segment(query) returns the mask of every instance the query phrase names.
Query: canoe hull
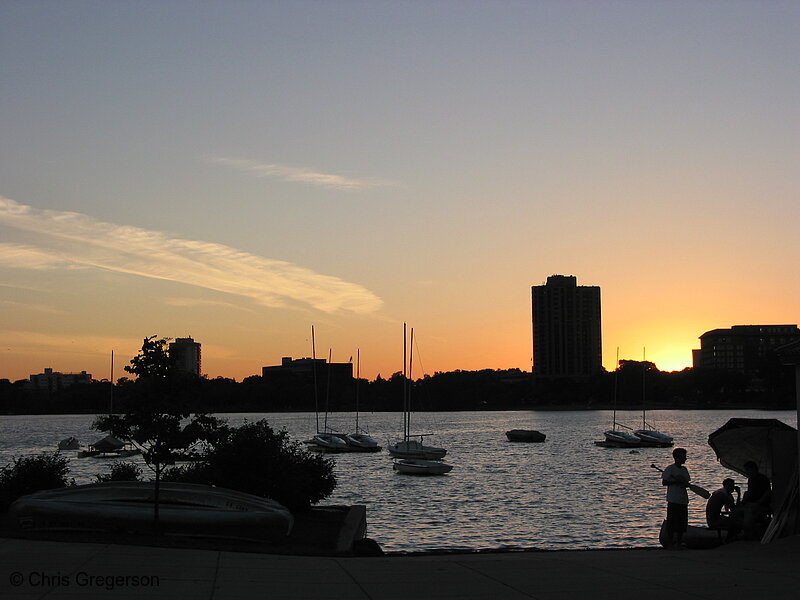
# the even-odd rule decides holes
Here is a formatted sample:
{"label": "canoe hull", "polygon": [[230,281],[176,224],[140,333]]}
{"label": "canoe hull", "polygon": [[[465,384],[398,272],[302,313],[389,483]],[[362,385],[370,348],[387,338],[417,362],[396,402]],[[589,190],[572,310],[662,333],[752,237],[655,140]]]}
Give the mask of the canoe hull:
{"label": "canoe hull", "polygon": [[[38,492],[19,499],[8,509],[12,524],[21,532],[71,531],[76,532],[116,532],[149,533],[153,531],[154,517],[154,486],[152,482],[107,482]],[[231,490],[209,486],[163,482],[159,494],[159,527],[164,533],[197,537],[208,537],[267,542],[276,542],[286,539],[293,525],[293,517],[283,506],[271,500]]]}

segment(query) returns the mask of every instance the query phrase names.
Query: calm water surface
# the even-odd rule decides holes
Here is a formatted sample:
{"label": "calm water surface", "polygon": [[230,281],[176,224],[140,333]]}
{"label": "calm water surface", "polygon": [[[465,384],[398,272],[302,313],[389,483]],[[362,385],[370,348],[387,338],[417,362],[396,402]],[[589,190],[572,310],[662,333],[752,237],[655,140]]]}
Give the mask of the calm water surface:
{"label": "calm water surface", "polygon": [[[339,486],[325,504],[366,504],[369,534],[387,551],[506,548],[569,549],[655,546],[665,510],[664,492],[652,463],[663,467],[672,462],[671,449],[655,448],[633,450],[600,448],[593,444],[611,424],[610,411],[544,412],[530,411],[488,412],[422,413],[415,415],[415,431],[434,434],[425,441],[448,449],[447,461],[455,466],[450,474],[440,477],[417,477],[395,474],[388,453],[332,455]],[[726,476],[741,477],[720,466],[707,442],[708,435],[732,417],[776,418],[796,427],[795,411],[650,411],[647,420],[674,436],[677,444],[688,449],[688,467],[695,483],[714,490]],[[54,450],[59,440],[71,435],[88,444],[103,436],[90,428],[94,417],[84,415],[0,416],[0,466],[15,456]],[[314,413],[219,414],[233,425],[265,418],[275,428],[285,427],[296,440],[307,439],[316,430]],[[362,414],[360,423],[384,445],[402,430],[401,413]],[[111,460],[78,459],[69,451],[71,475],[79,483],[89,483],[97,473],[108,471]],[[507,443],[504,432],[511,428],[537,429],[548,435],[543,444]],[[704,524],[704,501],[695,495],[690,501],[690,524]],[[329,425],[341,431],[351,430],[354,423],[352,415],[329,416]],[[617,412],[618,420],[633,427],[641,417],[638,413]]]}

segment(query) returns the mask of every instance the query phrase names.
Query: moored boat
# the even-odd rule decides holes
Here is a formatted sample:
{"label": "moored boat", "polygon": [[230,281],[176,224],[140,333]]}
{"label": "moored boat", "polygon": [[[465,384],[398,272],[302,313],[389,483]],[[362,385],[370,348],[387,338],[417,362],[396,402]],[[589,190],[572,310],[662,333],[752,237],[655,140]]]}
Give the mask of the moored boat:
{"label": "moored boat", "polygon": [[116,458],[133,456],[141,453],[140,449],[134,447],[132,443],[120,440],[111,435],[108,435],[97,442],[89,445],[87,450],[79,451],[77,455],[78,458]]}
{"label": "moored boat", "polygon": [[419,440],[405,440],[399,441],[395,444],[387,446],[387,450],[392,457],[404,459],[438,460],[444,458],[447,453],[447,449],[431,446],[427,446],[422,443],[422,435]]}
{"label": "moored boat", "polygon": [[453,466],[449,464],[435,460],[409,459],[400,459],[393,462],[393,469],[399,473],[403,474],[418,475],[442,475],[451,471]]}
{"label": "moored boat", "polygon": [[378,452],[382,450],[382,448],[376,439],[364,433],[355,433],[344,436],[344,439],[347,445],[355,451],[364,452]]}
{"label": "moored boat", "polygon": [[604,433],[604,442],[597,442],[598,445],[605,445],[608,447],[628,447],[633,448],[640,447],[643,445],[641,440],[633,434],[626,431],[618,430],[606,430]]}
{"label": "moored boat", "polygon": [[544,442],[546,438],[546,435],[536,430],[529,430],[516,429],[512,430],[506,431],[506,436],[509,441],[514,442]]}
{"label": "moored boat", "polygon": [[654,429],[640,429],[633,432],[636,437],[646,446],[669,447],[674,445],[673,437],[669,435]]}
{"label": "moored boat", "polygon": [[80,448],[80,443],[78,439],[72,436],[71,436],[59,442],[58,447],[59,450],[76,450]]}

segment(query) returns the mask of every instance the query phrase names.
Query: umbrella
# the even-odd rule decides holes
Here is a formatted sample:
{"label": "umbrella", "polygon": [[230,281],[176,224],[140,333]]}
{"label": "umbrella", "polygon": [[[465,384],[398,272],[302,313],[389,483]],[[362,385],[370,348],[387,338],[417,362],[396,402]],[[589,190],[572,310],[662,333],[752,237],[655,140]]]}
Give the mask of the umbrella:
{"label": "umbrella", "polygon": [[797,450],[797,430],[777,419],[764,419],[732,418],[723,426],[709,435],[708,443],[714,451],[720,463],[725,467],[746,476],[744,464],[751,460],[758,465],[759,471],[767,476],[772,482],[775,493],[780,497],[785,490],[796,470]]}

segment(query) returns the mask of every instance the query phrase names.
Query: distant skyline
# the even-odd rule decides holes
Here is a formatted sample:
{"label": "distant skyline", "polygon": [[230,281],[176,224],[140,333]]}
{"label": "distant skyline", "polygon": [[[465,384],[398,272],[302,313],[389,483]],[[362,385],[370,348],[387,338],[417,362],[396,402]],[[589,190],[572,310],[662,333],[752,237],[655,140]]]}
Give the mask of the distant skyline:
{"label": "distant skyline", "polygon": [[623,359],[651,359],[662,371],[689,367],[701,333],[745,324],[797,324],[800,320],[800,280],[795,276],[800,247],[800,143],[800,5],[796,2],[690,1],[390,2],[57,2],[0,2],[0,319],[0,378],[22,379],[47,367],[107,377],[113,348],[119,376],[146,336],[193,337],[203,345],[203,372],[240,380],[287,356],[311,356],[311,325],[315,325],[318,356],[344,363],[360,349],[363,377],[402,371],[402,322],[414,327],[419,345],[415,372],[531,368],[531,288],[555,274],[574,275],[581,284],[601,287],[603,366],[613,370],[617,346]]}

